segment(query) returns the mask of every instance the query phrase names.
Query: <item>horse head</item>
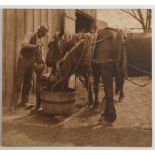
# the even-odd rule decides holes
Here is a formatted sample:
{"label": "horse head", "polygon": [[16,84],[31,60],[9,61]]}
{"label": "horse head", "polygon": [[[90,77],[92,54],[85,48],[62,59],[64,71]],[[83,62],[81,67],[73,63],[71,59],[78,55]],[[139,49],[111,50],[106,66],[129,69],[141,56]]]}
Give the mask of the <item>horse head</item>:
{"label": "horse head", "polygon": [[53,37],[51,39],[48,44],[48,52],[46,58],[46,65],[49,67],[55,67],[55,62],[59,59],[61,50],[62,48],[62,35],[61,33],[57,31]]}

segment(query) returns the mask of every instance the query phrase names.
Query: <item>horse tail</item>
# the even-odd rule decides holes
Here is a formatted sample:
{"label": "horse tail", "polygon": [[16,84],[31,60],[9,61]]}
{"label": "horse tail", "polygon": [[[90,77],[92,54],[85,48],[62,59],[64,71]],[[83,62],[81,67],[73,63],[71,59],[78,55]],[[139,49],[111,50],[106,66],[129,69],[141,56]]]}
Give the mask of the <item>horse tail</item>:
{"label": "horse tail", "polygon": [[116,62],[116,69],[115,84],[116,84],[115,89],[115,94],[118,94],[123,88],[124,82],[126,78],[127,80],[128,75],[127,74],[127,55],[126,50],[125,41],[123,41],[119,43],[119,47],[117,48],[119,48]]}

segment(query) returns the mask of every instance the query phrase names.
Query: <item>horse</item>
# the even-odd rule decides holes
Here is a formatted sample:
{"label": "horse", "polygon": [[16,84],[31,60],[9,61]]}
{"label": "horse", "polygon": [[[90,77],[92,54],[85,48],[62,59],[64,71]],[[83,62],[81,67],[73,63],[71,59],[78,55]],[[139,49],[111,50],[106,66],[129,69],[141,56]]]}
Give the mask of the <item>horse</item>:
{"label": "horse", "polygon": [[96,45],[94,54],[93,59],[97,59],[97,63],[93,64],[94,85],[94,89],[95,97],[94,105],[98,105],[99,104],[98,97],[100,76],[102,79],[102,83],[103,81],[105,95],[104,99],[105,103],[105,109],[101,116],[102,117],[107,120],[107,121],[112,122],[116,120],[117,116],[114,104],[113,95],[114,97],[113,90],[113,77],[115,77],[116,86],[115,91],[117,95],[120,91],[120,95],[119,99],[122,100],[124,97],[123,89],[124,81],[126,74],[127,57],[123,49],[124,49],[123,40],[124,42],[124,36],[122,32],[116,29],[108,28],[99,31],[97,40],[105,39],[104,41],[97,44]]}
{"label": "horse", "polygon": [[[117,94],[121,91],[120,95],[122,99],[124,96],[123,92],[123,88],[125,72],[124,66],[126,65],[124,62],[125,57],[123,53],[121,43],[123,39],[122,34],[119,30],[114,29],[110,28],[105,28],[107,29],[100,30],[98,33],[97,41],[94,52],[91,59],[91,65],[92,73],[94,81],[94,87],[95,101],[93,101],[92,95],[92,91],[90,81],[90,65],[84,61],[85,56],[88,55],[88,52],[85,52],[84,41],[79,44],[78,48],[75,49],[75,52],[72,52],[62,64],[61,69],[62,76],[67,70],[67,79],[62,78],[67,81],[71,75],[75,73],[83,77],[85,83],[81,80],[84,85],[88,91],[89,103],[89,107],[91,104],[94,109],[99,106],[98,96],[99,90],[99,86],[100,78],[101,76],[104,87],[105,97],[104,96],[105,102],[105,109],[101,116],[105,121],[113,122],[116,120],[117,116],[114,104],[113,95],[114,97],[113,90],[113,77],[115,77],[116,85],[116,89],[115,93]],[[58,53],[63,57],[69,48],[74,48],[75,44],[82,40],[86,40],[86,36],[76,39],[76,35],[69,41],[64,41],[62,36],[56,37],[60,39],[55,39],[49,42],[49,49],[46,60],[47,67],[53,67],[52,64],[56,59],[54,57],[54,53]],[[67,49],[68,45],[70,47]],[[62,55],[61,54],[60,54],[63,50]],[[61,81],[63,85],[64,82]]]}
{"label": "horse", "polygon": [[[48,50],[46,58],[46,64],[48,67],[52,67],[55,71],[56,67],[56,65],[59,60],[64,57],[64,56],[71,48],[75,46],[75,44],[79,42],[83,37],[83,34],[79,39],[79,34],[78,36],[74,35],[73,37],[67,37],[64,35],[60,34],[54,36],[51,40],[48,45]],[[74,54],[73,52],[61,65],[61,77],[63,76],[64,78],[57,83],[57,88],[54,89],[57,90],[63,90],[63,89],[65,90],[68,85],[69,79],[72,73],[72,72],[77,64],[78,61],[81,57],[84,46],[84,43],[83,43],[75,50]],[[89,93],[88,94],[89,102],[88,100],[89,105],[93,104],[92,89],[90,84],[89,73],[89,68],[87,64],[82,64],[82,66],[81,67],[81,62],[78,66],[78,70],[77,68],[74,72],[75,75],[79,77],[79,79],[82,83]],[[85,52],[83,56],[86,57],[87,53]],[[78,52],[75,52],[77,51],[78,49]]]}

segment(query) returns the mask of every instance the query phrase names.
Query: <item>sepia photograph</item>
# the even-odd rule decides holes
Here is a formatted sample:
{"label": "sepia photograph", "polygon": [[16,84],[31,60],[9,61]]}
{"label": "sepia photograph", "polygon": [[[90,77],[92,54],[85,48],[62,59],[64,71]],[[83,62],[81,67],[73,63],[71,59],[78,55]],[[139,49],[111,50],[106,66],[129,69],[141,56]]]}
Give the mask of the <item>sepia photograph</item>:
{"label": "sepia photograph", "polygon": [[101,9],[34,9],[17,9],[9,8],[7,9],[2,9],[2,108],[2,146],[5,147],[152,147],[152,9],[148,8],[144,9],[139,8]]}

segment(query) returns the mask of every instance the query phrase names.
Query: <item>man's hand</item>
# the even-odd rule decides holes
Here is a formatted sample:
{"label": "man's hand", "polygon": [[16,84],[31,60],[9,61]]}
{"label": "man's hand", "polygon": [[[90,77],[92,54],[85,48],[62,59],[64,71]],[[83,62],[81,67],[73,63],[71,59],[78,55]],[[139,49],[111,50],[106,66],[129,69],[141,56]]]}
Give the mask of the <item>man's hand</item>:
{"label": "man's hand", "polygon": [[37,45],[36,44],[36,48],[40,48],[44,45],[41,43]]}

